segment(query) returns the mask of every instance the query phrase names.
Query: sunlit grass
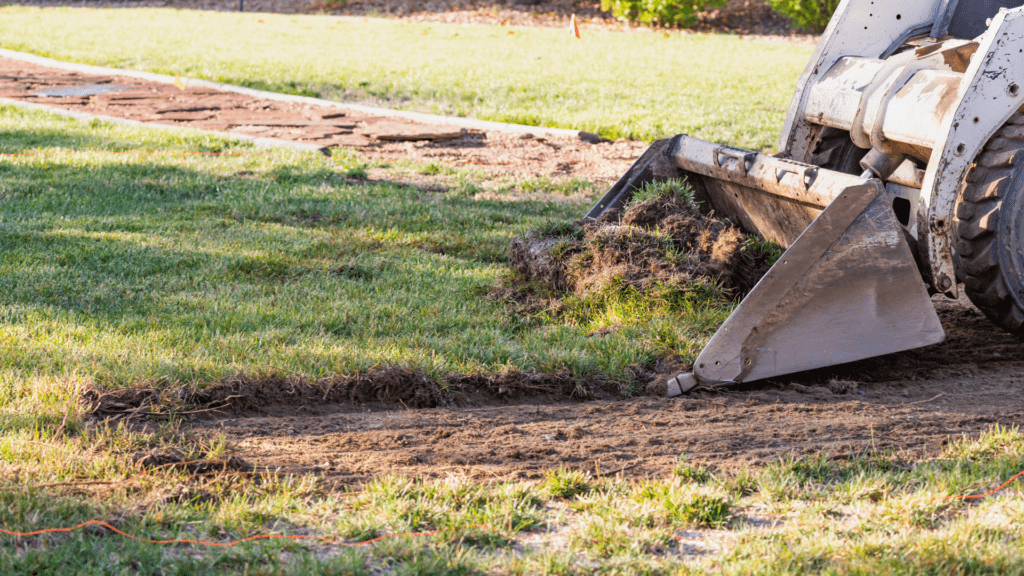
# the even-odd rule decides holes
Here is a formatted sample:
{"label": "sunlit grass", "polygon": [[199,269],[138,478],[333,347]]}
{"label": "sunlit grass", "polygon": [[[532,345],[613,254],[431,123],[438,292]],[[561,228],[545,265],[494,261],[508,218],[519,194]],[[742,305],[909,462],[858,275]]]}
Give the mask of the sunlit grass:
{"label": "sunlit grass", "polygon": [[774,147],[797,79],[812,51],[806,46],[757,43],[730,36],[584,30],[582,42],[561,30],[538,28],[466,26],[360,18],[207,12],[168,9],[110,10],[67,8],[42,9],[10,6],[0,9],[0,46],[66,60],[202,78],[285,92],[501,121],[589,130],[610,138],[625,137],[651,139],[685,133],[696,137],[757,149]]}
{"label": "sunlit grass", "polygon": [[[357,372],[376,366],[406,366],[436,375],[510,369],[622,375],[628,367],[649,363],[657,352],[632,333],[605,339],[599,347],[588,340],[585,328],[551,321],[528,329],[510,325],[503,304],[485,296],[505,275],[509,240],[516,232],[553,218],[570,219],[586,210],[586,196],[555,203],[525,199],[513,202],[478,199],[458,188],[432,193],[395,183],[363,181],[364,165],[356,155],[339,151],[334,158],[280,151],[268,152],[202,136],[156,133],[77,122],[0,107],[0,152],[26,154],[0,157],[0,331],[2,368],[13,382],[27,375],[78,378],[93,384],[116,386],[153,382],[201,385],[235,375],[298,373],[312,378]],[[125,149],[194,152],[252,152],[247,156],[105,154]]]}

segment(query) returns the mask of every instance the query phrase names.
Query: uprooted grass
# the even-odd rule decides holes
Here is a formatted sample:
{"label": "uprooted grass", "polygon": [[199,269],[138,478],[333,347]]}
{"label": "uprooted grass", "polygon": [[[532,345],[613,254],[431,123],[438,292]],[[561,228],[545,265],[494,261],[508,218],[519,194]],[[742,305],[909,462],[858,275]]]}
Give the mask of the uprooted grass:
{"label": "uprooted grass", "polygon": [[619,326],[640,327],[655,347],[666,354],[692,355],[694,342],[703,342],[701,336],[718,325],[732,302],[745,296],[782,253],[777,246],[741,232],[737,227],[704,211],[693,200],[690,188],[682,180],[649,184],[637,193],[620,217],[595,222],[551,220],[512,240],[511,258],[514,275],[505,289],[493,295],[505,301],[519,318],[557,318],[598,332]]}

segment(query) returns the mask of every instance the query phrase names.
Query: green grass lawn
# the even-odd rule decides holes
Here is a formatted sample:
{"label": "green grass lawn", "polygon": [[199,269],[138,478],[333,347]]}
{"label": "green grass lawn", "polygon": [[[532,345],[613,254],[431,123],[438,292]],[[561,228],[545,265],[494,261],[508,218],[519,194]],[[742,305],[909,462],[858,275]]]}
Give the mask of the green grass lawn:
{"label": "green grass lawn", "polygon": [[[219,459],[232,450],[222,435],[192,435],[177,422],[152,422],[145,431],[85,417],[78,396],[86,386],[201,385],[239,374],[324,376],[400,364],[430,373],[560,369],[624,378],[625,370],[671,352],[691,357],[729,309],[713,301],[682,309],[624,298],[582,303],[574,321],[549,317],[517,318],[485,294],[505,276],[508,240],[525,229],[579,216],[599,191],[582,183],[484,181],[480,175],[432,165],[372,165],[353,152],[333,157],[261,149],[208,136],[87,123],[0,106],[0,527],[14,532],[66,527],[97,518],[144,539],[195,538],[221,542],[264,533],[319,536],[351,545],[378,536],[437,530],[429,536],[397,537],[358,549],[309,541],[259,541],[228,548],[142,543],[95,528],[22,538],[0,535],[0,574],[225,574],[278,576],[288,574],[1024,574],[1024,496],[1017,485],[989,498],[966,502],[951,496],[989,490],[1024,468],[1024,434],[997,428],[977,439],[953,440],[933,457],[872,451],[842,459],[817,454],[727,473],[682,461],[667,477],[627,482],[568,470],[551,471],[544,483],[481,483],[383,477],[349,493],[327,487],[317,476],[196,475],[134,463],[139,452],[174,450],[187,460]],[[806,48],[754,44],[723,37],[588,32],[580,45],[558,31],[444,26],[326,18],[157,11],[0,8],[0,44],[80,61],[172,72],[298,92],[405,102],[410,107],[654,137],[678,131],[755,147],[771,144]],[[426,192],[400,182],[411,174],[436,177],[444,190]]]}
{"label": "green grass lawn", "polygon": [[757,149],[774,148],[798,76],[812,52],[809,46],[758,43],[727,36],[621,32],[584,30],[581,42],[563,30],[432,24],[357,18],[204,12],[167,9],[125,10],[42,9],[10,6],[0,9],[0,47],[31,52],[70,61],[196,77],[273,90],[350,101],[371,101],[394,107],[504,121],[587,130],[607,136],[649,139],[681,134]]}
{"label": "green grass lawn", "polygon": [[[543,316],[521,319],[486,295],[507,277],[508,244],[513,235],[553,220],[568,221],[585,211],[597,190],[577,181],[484,182],[480,174],[417,164],[371,165],[354,153],[320,154],[272,150],[195,133],[131,128],[0,106],[0,317],[0,526],[10,530],[64,526],[98,518],[145,537],[227,538],[264,532],[309,532],[353,542],[371,535],[438,527],[448,532],[438,541],[411,538],[390,541],[369,553],[286,541],[252,543],[233,549],[172,548],[122,540],[100,530],[32,539],[25,547],[0,536],[0,573],[233,573],[371,573],[375,562],[402,567],[399,573],[475,573],[482,560],[463,544],[480,538],[497,553],[508,549],[502,533],[543,526],[542,499],[529,487],[463,486],[474,495],[467,505],[438,494],[445,511],[409,516],[401,495],[354,505],[312,477],[196,477],[169,469],[146,470],[133,463],[134,453],[173,448],[190,460],[215,458],[228,448],[222,437],[192,437],[173,422],[143,432],[86,418],[78,399],[84,390],[138,385],[199,387],[239,375],[318,378],[381,366],[408,366],[428,373],[567,370],[582,378],[598,374],[628,385],[631,369],[667,353],[693,354],[728,312],[729,305],[708,300],[685,316],[668,306],[642,306],[633,299],[581,304],[589,311],[571,322]],[[434,176],[441,185],[426,191],[400,182],[409,175]],[[481,532],[463,525],[483,521],[497,525]],[[390,494],[400,479],[384,479],[380,489]],[[592,335],[611,323],[623,329]]]}
{"label": "green grass lawn", "polygon": [[[332,160],[313,153],[269,152],[193,134],[175,135],[74,121],[0,107],[0,168],[0,341],[0,381],[10,385],[27,377],[77,378],[103,386],[124,386],[149,381],[201,385],[231,376],[300,373],[312,378],[353,373],[380,366],[406,366],[432,374],[530,370],[623,376],[627,368],[650,363],[659,353],[676,352],[691,355],[728,309],[720,305],[696,327],[661,313],[649,323],[596,338],[587,335],[607,324],[608,318],[573,324],[545,321],[524,324],[506,314],[503,303],[486,297],[506,275],[510,237],[550,219],[569,220],[585,212],[590,198],[570,195],[565,201],[477,199],[472,176],[461,176],[465,186],[434,193],[385,180],[362,180],[366,166],[356,155],[339,152]],[[176,152],[168,155],[117,155],[124,150]],[[205,151],[250,153],[242,156],[196,156]]]}

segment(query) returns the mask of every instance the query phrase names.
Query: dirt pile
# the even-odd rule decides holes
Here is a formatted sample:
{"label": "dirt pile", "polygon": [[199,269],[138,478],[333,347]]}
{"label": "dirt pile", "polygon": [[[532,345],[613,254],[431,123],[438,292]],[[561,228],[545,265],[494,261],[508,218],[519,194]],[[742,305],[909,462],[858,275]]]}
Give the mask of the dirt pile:
{"label": "dirt pile", "polygon": [[643,293],[668,287],[717,292],[726,299],[739,299],[748,293],[779,256],[780,250],[745,233],[731,223],[702,212],[681,183],[676,183],[657,196],[631,204],[619,219],[602,217],[599,221],[582,221],[548,224],[512,240],[510,251],[511,261],[519,280],[543,282],[558,291],[568,291],[582,296],[612,287],[633,289]]}
{"label": "dirt pile", "polygon": [[344,413],[368,410],[421,409],[425,408],[500,405],[541,401],[552,403],[570,401],[624,398],[626,390],[636,389],[652,375],[639,368],[618,378],[599,375],[579,376],[566,370],[545,373],[512,371],[488,374],[450,374],[434,378],[424,372],[401,367],[371,370],[357,375],[314,379],[299,375],[263,377],[241,375],[200,389],[185,387],[154,388],[143,386],[107,391],[92,389],[85,392],[82,399],[86,412],[94,418],[137,421],[183,417],[216,418],[257,414],[270,415],[301,413],[307,415]]}

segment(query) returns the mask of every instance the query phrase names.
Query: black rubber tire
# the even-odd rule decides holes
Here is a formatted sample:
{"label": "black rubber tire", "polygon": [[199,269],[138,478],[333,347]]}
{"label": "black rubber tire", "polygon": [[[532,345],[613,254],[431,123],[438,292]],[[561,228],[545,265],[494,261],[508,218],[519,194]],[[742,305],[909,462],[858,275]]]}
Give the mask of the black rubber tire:
{"label": "black rubber tire", "polygon": [[954,234],[955,265],[958,278],[963,282],[967,296],[991,321],[1012,334],[1024,337],[1024,217],[1024,114],[1018,113],[989,141],[968,172],[955,209]]}
{"label": "black rubber tire", "polygon": [[863,170],[858,163],[869,151],[855,146],[849,136],[849,132],[829,127],[823,127],[810,151],[810,157],[804,160],[808,163],[824,168],[840,172],[857,175],[861,174]]}

